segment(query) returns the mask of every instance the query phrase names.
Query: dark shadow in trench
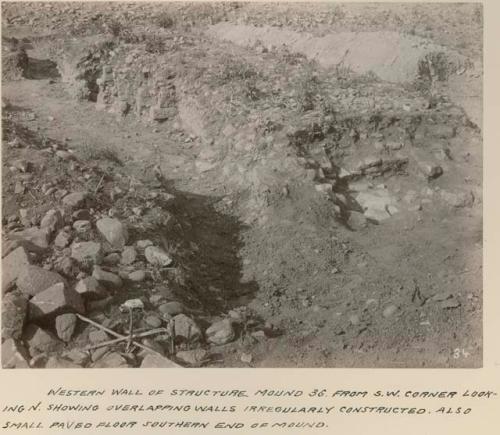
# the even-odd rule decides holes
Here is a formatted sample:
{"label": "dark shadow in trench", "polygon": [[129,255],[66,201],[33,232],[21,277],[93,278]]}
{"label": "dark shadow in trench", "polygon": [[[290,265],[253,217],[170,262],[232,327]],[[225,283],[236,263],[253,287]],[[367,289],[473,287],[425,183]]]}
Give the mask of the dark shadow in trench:
{"label": "dark shadow in trench", "polygon": [[161,183],[165,190],[176,197],[168,207],[168,211],[176,218],[171,231],[167,231],[166,239],[170,242],[174,238],[184,248],[179,250],[180,256],[176,261],[184,272],[183,277],[185,281],[182,287],[189,289],[189,293],[199,300],[186,301],[191,307],[194,302],[202,310],[215,314],[225,312],[237,305],[237,300],[244,296],[246,300],[252,300],[259,288],[254,280],[245,282],[243,278],[243,266],[240,252],[243,246],[242,234],[246,227],[238,218],[221,211],[217,206],[221,198],[214,196],[207,196],[181,191],[176,189],[172,180],[161,179]]}
{"label": "dark shadow in trench", "polygon": [[34,80],[55,79],[60,77],[60,74],[57,68],[57,64],[49,59],[36,59],[30,57],[26,68],[24,72],[24,77],[28,79]]}

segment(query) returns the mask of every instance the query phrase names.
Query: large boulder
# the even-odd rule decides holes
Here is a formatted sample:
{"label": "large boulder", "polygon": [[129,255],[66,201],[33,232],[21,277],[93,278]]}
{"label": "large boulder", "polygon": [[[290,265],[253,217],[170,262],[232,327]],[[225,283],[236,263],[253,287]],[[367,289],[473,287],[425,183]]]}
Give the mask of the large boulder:
{"label": "large boulder", "polygon": [[52,232],[51,232],[50,228],[44,228],[33,227],[20,231],[9,233],[9,238],[12,240],[19,240],[27,242],[35,246],[39,250],[46,250],[49,246],[50,240]]}
{"label": "large boulder", "polygon": [[23,269],[27,266],[31,264],[31,262],[28,254],[23,246],[20,246],[8,255],[2,260],[2,294],[13,287],[18,277]]}
{"label": "large boulder", "polygon": [[66,284],[65,280],[62,276],[55,272],[49,271],[37,266],[30,265],[23,268],[17,279],[16,283],[19,290],[26,296],[34,296],[39,293],[56,284],[61,283]]}
{"label": "large boulder", "polygon": [[85,309],[83,301],[80,295],[74,290],[66,287],[66,285],[62,283],[58,283],[54,285],[34,296],[29,302],[29,316],[32,321],[43,320],[56,317],[57,315],[70,312],[84,313]]}

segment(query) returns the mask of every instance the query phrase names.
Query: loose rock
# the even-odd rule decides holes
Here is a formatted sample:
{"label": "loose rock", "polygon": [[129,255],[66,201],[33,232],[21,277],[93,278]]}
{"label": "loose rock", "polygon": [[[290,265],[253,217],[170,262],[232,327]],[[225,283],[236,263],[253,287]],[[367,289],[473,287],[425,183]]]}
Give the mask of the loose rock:
{"label": "loose rock", "polygon": [[2,294],[13,287],[18,277],[26,266],[30,265],[31,263],[29,256],[24,247],[20,246],[4,258],[2,262]]}
{"label": "loose rock", "polygon": [[91,222],[88,220],[78,220],[73,223],[73,227],[76,232],[80,235],[88,235],[90,232],[92,228]]}
{"label": "loose rock", "polygon": [[75,192],[67,195],[63,197],[62,202],[65,206],[73,210],[75,209],[79,209],[84,208],[88,196],[88,192]]}
{"label": "loose rock", "polygon": [[235,332],[231,322],[228,318],[211,325],[205,332],[207,340],[211,343],[218,345],[223,345],[228,343],[232,341],[235,337]]}
{"label": "loose rock", "polygon": [[2,331],[1,335],[3,340],[11,338],[16,339],[20,339],[27,315],[28,299],[19,292],[15,291],[7,294],[2,297],[2,311],[1,309],[2,317],[1,316],[2,324]]}
{"label": "loose rock", "polygon": [[51,356],[48,360],[44,368],[55,369],[77,368],[81,368],[81,366],[71,361],[69,361],[63,358],[55,356]]}
{"label": "loose rock", "polygon": [[37,320],[49,318],[53,318],[60,314],[67,312],[85,313],[85,308],[81,296],[75,291],[69,288],[68,289],[64,283],[58,283],[39,293],[29,301],[29,316],[31,320]]}
{"label": "loose rock", "polygon": [[71,246],[71,257],[75,259],[79,264],[86,267],[90,267],[94,265],[98,265],[102,263],[102,249],[100,243],[90,241],[88,242],[74,242]]}
{"label": "loose rock", "polygon": [[25,329],[23,334],[23,338],[28,345],[29,349],[29,353],[33,356],[43,353],[48,353],[52,352],[56,350],[60,347],[61,343],[54,335],[34,324],[29,324]]}
{"label": "loose rock", "polygon": [[135,262],[137,255],[137,253],[133,246],[126,246],[123,251],[121,255],[121,263],[125,265],[129,265]]}
{"label": "loose rock", "polygon": [[40,228],[47,228],[50,232],[52,234],[57,230],[64,226],[64,221],[62,216],[59,210],[51,209],[45,215],[42,219],[40,224]]}
{"label": "loose rock", "polygon": [[167,302],[159,306],[158,309],[162,314],[166,314],[171,316],[175,316],[179,314],[185,313],[185,308],[183,304],[179,302],[175,301],[171,302]]}
{"label": "loose rock", "polygon": [[77,318],[75,314],[71,313],[66,313],[68,314],[63,314],[56,317],[55,325],[57,334],[60,339],[65,342],[69,342],[74,332],[77,322]]}
{"label": "loose rock", "polygon": [[124,368],[129,367],[127,360],[123,356],[116,352],[113,352],[106,355],[98,361],[92,366],[95,368]]}
{"label": "loose rock", "polygon": [[170,257],[165,251],[158,247],[152,246],[148,246],[145,250],[145,256],[148,262],[154,266],[167,267],[171,265],[173,261]]}
{"label": "loose rock", "polygon": [[123,283],[121,278],[117,275],[111,272],[106,271],[97,266],[94,266],[92,276],[107,288],[110,289],[118,289],[122,287]]}
{"label": "loose rock", "polygon": [[29,355],[26,349],[20,342],[13,339],[8,339],[3,342],[1,348],[2,368],[6,369],[29,368]]}
{"label": "loose rock", "polygon": [[13,240],[23,240],[33,245],[40,250],[44,250],[48,248],[50,243],[51,231],[49,228],[41,228],[33,227],[25,230],[12,233],[9,233],[9,238]]}
{"label": "loose rock", "polygon": [[54,243],[56,247],[63,249],[67,247],[71,241],[72,237],[69,233],[63,230],[58,233],[55,239]]}
{"label": "loose rock", "polygon": [[143,368],[179,368],[179,365],[168,359],[155,354],[150,353],[145,356],[142,362],[140,367]]}
{"label": "loose rock", "polygon": [[178,360],[184,363],[194,367],[198,367],[202,365],[208,358],[208,352],[205,350],[200,348],[186,351],[181,351],[177,352],[176,356]]}
{"label": "loose rock", "polygon": [[117,265],[120,261],[121,257],[120,258],[120,254],[116,253],[110,253],[104,257],[103,263],[109,266],[113,266]]}
{"label": "loose rock", "polygon": [[125,226],[118,219],[110,218],[104,217],[106,218],[99,219],[96,223],[97,228],[100,233],[113,248],[119,249],[123,249],[128,239],[128,232]]}
{"label": "loose rock", "polygon": [[101,285],[97,279],[93,277],[88,277],[83,279],[78,282],[75,288],[76,292],[86,299],[94,300],[103,299],[107,297],[108,293],[105,288]]}
{"label": "loose rock", "polygon": [[20,291],[27,296],[34,296],[52,286],[59,283],[66,284],[65,279],[57,273],[49,271],[37,266],[31,265],[23,269],[18,277],[16,284]]}
{"label": "loose rock", "polygon": [[175,338],[184,341],[196,341],[201,340],[202,336],[202,332],[194,320],[184,314],[177,314],[173,319],[175,331]]}
{"label": "loose rock", "polygon": [[367,219],[364,214],[356,211],[351,211],[348,218],[347,223],[350,228],[354,230],[360,230],[367,227],[368,223]]}
{"label": "loose rock", "polygon": [[133,282],[141,282],[145,280],[146,276],[146,275],[145,271],[141,270],[137,270],[128,274],[128,279]]}

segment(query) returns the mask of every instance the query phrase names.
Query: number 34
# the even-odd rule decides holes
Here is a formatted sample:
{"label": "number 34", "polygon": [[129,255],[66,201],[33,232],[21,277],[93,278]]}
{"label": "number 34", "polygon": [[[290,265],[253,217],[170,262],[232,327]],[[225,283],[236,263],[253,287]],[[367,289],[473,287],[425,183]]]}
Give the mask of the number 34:
{"label": "number 34", "polygon": [[470,356],[470,353],[464,349],[456,348],[453,351],[453,357],[454,359],[458,359],[462,357],[467,358]]}

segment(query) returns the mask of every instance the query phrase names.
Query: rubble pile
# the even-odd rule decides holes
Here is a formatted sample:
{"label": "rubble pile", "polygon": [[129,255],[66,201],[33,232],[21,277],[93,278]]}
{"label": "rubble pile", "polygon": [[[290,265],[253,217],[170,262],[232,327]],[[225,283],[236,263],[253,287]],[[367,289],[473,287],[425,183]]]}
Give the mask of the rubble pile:
{"label": "rubble pile", "polygon": [[[145,184],[127,177],[107,162],[84,162],[64,145],[42,139],[10,122],[7,111],[4,121],[4,172],[3,189],[13,198],[4,206],[2,256],[2,363],[5,368],[38,367],[62,368],[91,367],[161,367],[198,366],[211,362],[211,348],[225,345],[241,337],[241,331],[260,327],[244,307],[213,317],[214,303],[211,308],[204,306],[204,301],[213,299],[209,289],[199,298],[187,271],[180,262],[192,249],[182,245],[182,228],[173,231],[171,220],[176,218],[168,209],[175,209],[176,198],[157,179]],[[169,237],[171,244],[165,245],[165,237]]]}

